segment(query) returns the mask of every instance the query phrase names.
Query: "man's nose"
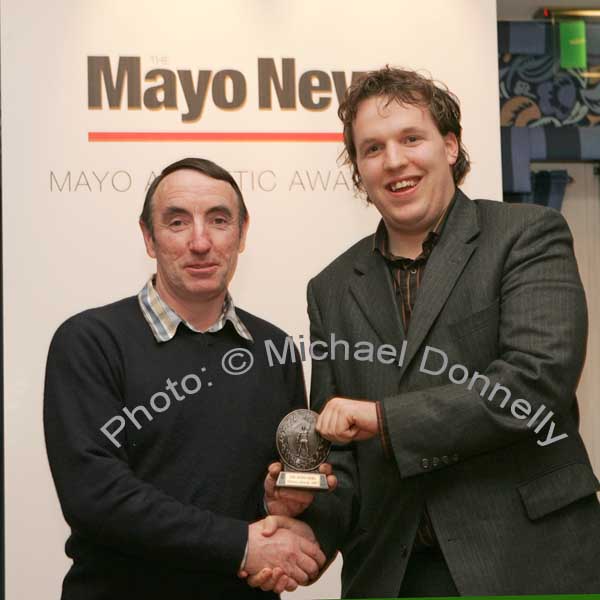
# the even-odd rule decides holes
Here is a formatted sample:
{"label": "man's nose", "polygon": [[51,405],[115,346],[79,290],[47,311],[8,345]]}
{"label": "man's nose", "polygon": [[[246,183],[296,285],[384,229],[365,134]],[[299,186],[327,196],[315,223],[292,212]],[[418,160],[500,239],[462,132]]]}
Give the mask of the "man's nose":
{"label": "man's nose", "polygon": [[195,223],[192,229],[191,236],[189,242],[189,248],[192,252],[199,253],[206,253],[211,249],[212,243],[208,227],[203,223]]}
{"label": "man's nose", "polygon": [[394,143],[386,145],[384,157],[384,168],[388,170],[392,170],[400,168],[406,165],[408,161],[404,148],[400,144]]}

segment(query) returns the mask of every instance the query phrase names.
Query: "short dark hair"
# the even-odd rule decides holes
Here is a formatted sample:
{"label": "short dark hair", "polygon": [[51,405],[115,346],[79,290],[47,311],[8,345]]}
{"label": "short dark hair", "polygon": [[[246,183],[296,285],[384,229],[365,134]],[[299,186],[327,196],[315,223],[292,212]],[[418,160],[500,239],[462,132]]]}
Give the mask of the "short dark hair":
{"label": "short dark hair", "polygon": [[179,170],[189,169],[197,171],[213,179],[224,181],[230,184],[234,190],[237,198],[239,207],[240,231],[248,218],[248,213],[240,188],[230,173],[212,161],[205,159],[192,157],[179,160],[165,167],[157,177],[153,181],[149,187],[146,194],[142,211],[139,219],[154,236],[153,228],[152,209],[153,198],[157,188],[163,179],[170,174]]}
{"label": "short dark hair", "polygon": [[470,159],[461,139],[462,128],[460,123],[461,113],[458,99],[445,85],[414,71],[387,66],[381,69],[364,73],[348,88],[338,110],[338,115],[343,124],[343,134],[345,149],[342,153],[344,164],[350,165],[352,170],[352,179],[357,189],[361,189],[361,182],[356,159],[357,154],[354,142],[352,128],[360,103],[371,97],[378,96],[388,99],[388,103],[394,101],[404,105],[420,106],[428,109],[441,135],[445,136],[452,132],[457,138],[459,149],[457,160],[452,167],[453,178],[456,185],[461,184],[470,169]]}

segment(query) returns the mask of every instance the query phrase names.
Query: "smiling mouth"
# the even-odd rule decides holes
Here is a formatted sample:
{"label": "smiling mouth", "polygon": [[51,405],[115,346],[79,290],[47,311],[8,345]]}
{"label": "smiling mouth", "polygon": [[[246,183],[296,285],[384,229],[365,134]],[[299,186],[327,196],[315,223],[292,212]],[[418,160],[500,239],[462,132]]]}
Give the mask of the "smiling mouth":
{"label": "smiling mouth", "polygon": [[412,189],[417,186],[420,181],[420,178],[411,178],[392,182],[385,187],[392,192],[398,192],[407,191]]}
{"label": "smiling mouth", "polygon": [[197,264],[187,265],[184,269],[196,272],[205,272],[210,271],[217,268],[219,266],[215,263],[205,264]]}

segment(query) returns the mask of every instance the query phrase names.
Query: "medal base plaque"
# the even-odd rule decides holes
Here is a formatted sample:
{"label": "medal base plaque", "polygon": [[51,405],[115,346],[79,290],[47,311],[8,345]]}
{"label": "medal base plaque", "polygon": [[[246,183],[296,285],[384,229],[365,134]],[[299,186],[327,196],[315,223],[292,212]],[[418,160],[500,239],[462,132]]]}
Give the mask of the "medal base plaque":
{"label": "medal base plaque", "polygon": [[327,479],[323,473],[309,472],[281,471],[276,482],[276,487],[301,489],[319,491],[328,491]]}

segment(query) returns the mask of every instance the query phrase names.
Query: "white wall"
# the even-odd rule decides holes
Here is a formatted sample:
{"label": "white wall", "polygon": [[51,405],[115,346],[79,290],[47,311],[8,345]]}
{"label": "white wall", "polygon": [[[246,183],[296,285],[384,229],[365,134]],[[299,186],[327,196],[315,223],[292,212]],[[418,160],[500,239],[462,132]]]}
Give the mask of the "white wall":
{"label": "white wall", "polygon": [[[137,292],[153,267],[144,252],[137,221],[149,173],[185,155],[207,156],[233,171],[273,172],[278,186],[270,192],[252,188],[249,174],[242,184],[252,218],[247,250],[239,264],[232,291],[238,304],[276,323],[295,336],[309,333],[305,309],[305,282],[348,245],[374,230],[378,215],[338,182],[348,173],[336,168],[339,143],[213,143],[209,142],[93,143],[87,141],[88,131],[339,131],[336,100],[323,112],[257,110],[256,67],[257,57],[295,57],[298,74],[308,69],[352,71],[380,67],[386,63],[426,69],[446,83],[463,101],[465,140],[474,165],[464,190],[474,196],[500,198],[501,189],[495,1],[487,0],[377,1],[367,10],[363,2],[288,0],[232,0],[226,3],[181,1],[58,0],[48,3],[25,0],[2,0],[2,125],[5,315],[6,574],[8,599],[58,598],[62,578],[69,565],[62,548],[68,532],[60,512],[45,454],[42,425],[42,392],[45,357],[50,339],[58,324],[72,313]],[[144,71],[153,68],[238,69],[247,77],[248,101],[236,111],[219,111],[210,100],[200,121],[182,124],[180,111],[87,110],[86,56],[109,55],[115,67],[117,56],[141,56]],[[339,595],[339,563],[314,586],[295,594],[296,599]],[[51,181],[52,172],[61,183],[70,170],[74,191],[59,191]],[[312,190],[306,173],[331,179],[325,189]],[[114,175],[117,189],[132,181],[128,191],[115,191],[109,183]],[[109,172],[101,187],[94,177]]]}

